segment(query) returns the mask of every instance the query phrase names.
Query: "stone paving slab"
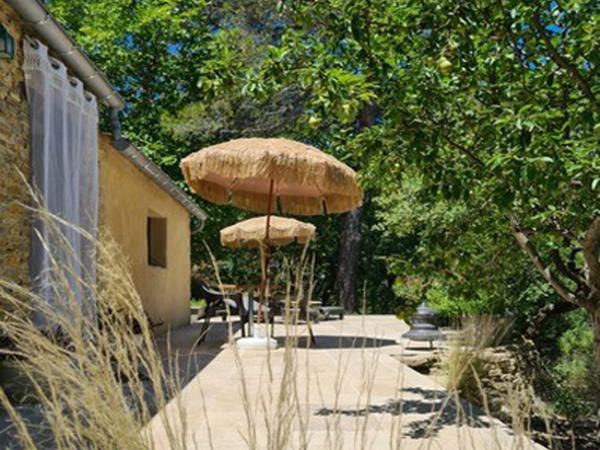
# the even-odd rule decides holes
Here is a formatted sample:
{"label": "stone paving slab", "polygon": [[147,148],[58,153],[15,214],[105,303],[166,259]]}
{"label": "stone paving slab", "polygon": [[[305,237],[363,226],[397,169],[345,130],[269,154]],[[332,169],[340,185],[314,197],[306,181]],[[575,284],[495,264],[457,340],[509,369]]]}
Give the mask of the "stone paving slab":
{"label": "stone paving slab", "polygon": [[[205,348],[195,351],[212,357],[164,411],[153,419],[147,429],[159,448],[170,448],[164,423],[165,416],[176,435],[186,429],[185,448],[225,450],[258,449],[417,449],[472,450],[503,449],[543,449],[527,440],[513,435],[508,427],[466,403],[448,396],[447,392],[430,378],[407,367],[391,356],[405,351],[396,341],[408,327],[392,316],[348,316],[343,320],[328,321],[313,325],[318,347],[307,349],[304,325],[287,332],[302,337],[294,348],[281,348],[270,352],[251,350],[237,351],[226,343],[221,344],[209,335]],[[284,326],[277,324],[276,336],[285,336]],[[180,420],[183,408],[185,420]]]}

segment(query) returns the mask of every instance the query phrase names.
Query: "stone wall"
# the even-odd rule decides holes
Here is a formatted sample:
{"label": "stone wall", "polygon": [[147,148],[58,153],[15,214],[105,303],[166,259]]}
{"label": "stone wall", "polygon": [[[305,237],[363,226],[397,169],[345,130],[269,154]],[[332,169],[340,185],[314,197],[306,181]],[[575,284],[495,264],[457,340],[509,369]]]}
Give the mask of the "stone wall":
{"label": "stone wall", "polygon": [[16,203],[26,203],[28,199],[28,188],[20,174],[21,172],[29,180],[29,122],[22,67],[23,60],[22,43],[24,31],[20,18],[7,3],[2,0],[0,4],[0,22],[9,32],[15,40],[15,59],[9,60],[0,58],[0,279],[8,279],[27,286],[29,280],[28,261],[30,241],[30,225],[27,212]]}

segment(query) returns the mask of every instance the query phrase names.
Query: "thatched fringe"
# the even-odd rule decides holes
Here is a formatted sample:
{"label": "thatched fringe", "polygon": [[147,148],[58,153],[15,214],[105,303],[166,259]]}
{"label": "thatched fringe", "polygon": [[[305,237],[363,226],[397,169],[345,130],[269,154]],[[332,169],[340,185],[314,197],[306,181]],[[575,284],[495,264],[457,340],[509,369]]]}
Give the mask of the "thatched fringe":
{"label": "thatched fringe", "polygon": [[[184,158],[180,164],[186,181],[198,195],[212,202],[220,204],[227,203],[230,199],[235,206],[256,212],[266,212],[274,209],[276,203],[280,203],[282,212],[300,215],[314,215],[326,212],[345,212],[361,205],[363,193],[357,184],[356,174],[351,168],[332,157],[311,146],[286,139],[272,139],[253,138],[249,139],[238,139],[206,148]],[[272,205],[268,204],[269,181],[274,179],[276,200]]]}
{"label": "thatched fringe", "polygon": [[[242,247],[248,247],[257,248],[265,241],[267,216],[262,216],[243,221],[223,229],[220,232],[221,244],[225,246],[237,248]],[[269,231],[269,244],[279,246],[287,245],[293,242],[304,244],[314,237],[316,228],[314,225],[302,222],[294,219],[275,216],[271,216]]]}

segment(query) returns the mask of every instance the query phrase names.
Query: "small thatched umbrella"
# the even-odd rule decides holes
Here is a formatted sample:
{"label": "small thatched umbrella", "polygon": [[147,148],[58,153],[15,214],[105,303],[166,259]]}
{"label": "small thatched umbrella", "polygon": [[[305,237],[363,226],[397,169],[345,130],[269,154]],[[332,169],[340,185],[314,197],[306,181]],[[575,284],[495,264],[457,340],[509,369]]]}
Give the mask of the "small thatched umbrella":
{"label": "small thatched umbrella", "polygon": [[[265,234],[265,244],[270,244],[270,219],[272,212],[278,209],[283,213],[298,215],[312,215],[346,212],[362,205],[362,192],[357,183],[356,174],[351,168],[329,155],[309,145],[286,139],[264,138],[248,138],[234,140],[205,148],[182,159],[181,167],[185,180],[195,193],[205,199],[218,204],[230,203],[242,209],[267,214]],[[261,284],[261,300],[264,296],[265,278]]]}
{"label": "small thatched umbrella", "polygon": [[[220,231],[220,236],[221,244],[228,247],[238,248],[242,247],[259,248],[265,243],[266,227],[268,218],[266,215],[245,220],[225,228]],[[284,246],[294,242],[304,244],[314,237],[316,229],[314,225],[296,220],[297,219],[270,216],[270,228],[268,245],[277,246]]]}
{"label": "small thatched umbrella", "polygon": [[[268,246],[284,246],[293,243],[306,244],[314,237],[316,228],[315,226],[309,223],[302,222],[295,219],[276,216],[262,216],[245,220],[225,228],[220,231],[220,239],[223,246],[235,248],[260,248],[262,281],[268,280],[268,262],[265,257],[269,252]],[[265,238],[267,229],[267,224],[269,224],[269,238],[267,243]],[[252,313],[253,308],[249,307]]]}

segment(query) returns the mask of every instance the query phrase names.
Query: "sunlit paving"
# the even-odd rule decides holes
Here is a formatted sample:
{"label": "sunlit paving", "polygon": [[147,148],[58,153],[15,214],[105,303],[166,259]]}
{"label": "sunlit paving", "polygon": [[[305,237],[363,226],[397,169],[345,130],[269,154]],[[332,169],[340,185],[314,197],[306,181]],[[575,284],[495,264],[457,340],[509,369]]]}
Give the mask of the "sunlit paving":
{"label": "sunlit paving", "polygon": [[[423,375],[399,361],[417,353],[423,358],[435,354],[426,347],[416,346],[417,350],[406,349],[399,336],[409,328],[390,315],[372,315],[364,317],[353,316],[340,320],[322,321],[312,325],[315,338],[312,345],[305,325],[287,326],[277,320],[273,332],[280,344],[278,349],[270,351],[238,350],[227,343],[227,324],[214,322],[202,347],[191,349],[196,336],[194,327],[184,328],[170,338],[177,344],[170,349],[178,353],[180,367],[191,367],[189,381],[178,396],[164,410],[172,419],[169,432],[181,433],[187,428],[186,446],[192,448],[194,442],[222,449],[246,448],[381,448],[542,449],[527,437],[515,433],[503,423],[489,416],[484,409],[470,404],[444,388],[442,379]],[[164,421],[156,416],[146,429],[160,447],[169,448],[170,442]]]}

